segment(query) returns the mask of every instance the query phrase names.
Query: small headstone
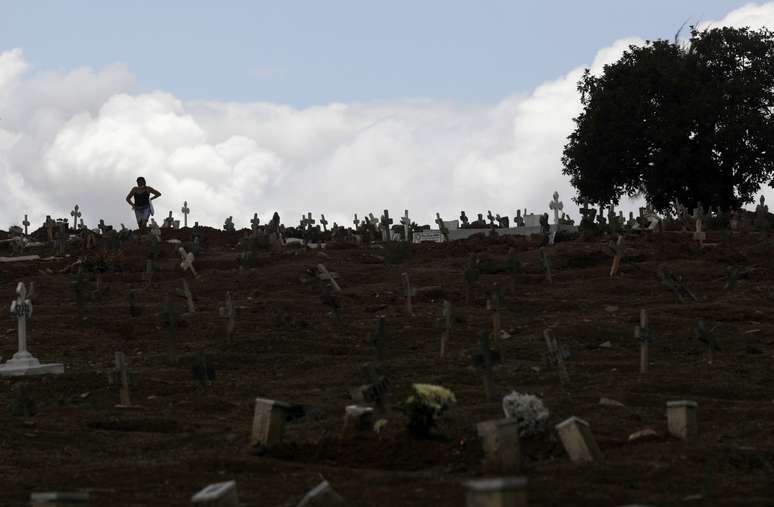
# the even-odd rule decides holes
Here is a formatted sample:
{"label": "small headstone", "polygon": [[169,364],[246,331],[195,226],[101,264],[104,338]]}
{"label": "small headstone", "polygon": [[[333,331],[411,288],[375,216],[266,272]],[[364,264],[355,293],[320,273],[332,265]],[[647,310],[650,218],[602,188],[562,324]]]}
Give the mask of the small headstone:
{"label": "small headstone", "polygon": [[527,490],[527,479],[524,477],[508,477],[504,478],[478,479],[467,481],[463,483],[466,490],[466,507],[528,507]]}
{"label": "small headstone", "polygon": [[344,423],[343,426],[342,434],[346,436],[350,436],[362,431],[367,431],[371,429],[373,422],[373,415],[374,409],[371,407],[356,405],[349,405],[345,407]]}
{"label": "small headstone", "polygon": [[322,264],[318,264],[317,268],[320,274],[320,279],[328,281],[331,285],[335,292],[341,292],[341,288],[336,281],[334,275],[328,271],[326,267]]}
{"label": "small headstone", "polygon": [[555,426],[563,445],[571,460],[575,463],[584,463],[598,461],[602,460],[602,454],[591,432],[589,424],[584,420],[573,416],[560,423]]}
{"label": "small headstone", "polygon": [[522,460],[519,433],[519,421],[512,418],[506,418],[481,422],[476,425],[478,435],[481,441],[484,453],[483,469],[484,473],[490,473],[508,475],[518,471],[521,467]]}
{"label": "small headstone", "polygon": [[698,434],[697,411],[698,404],[695,401],[683,400],[671,401],[667,402],[667,425],[669,434],[683,440],[695,438]]}
{"label": "small headstone", "polygon": [[229,216],[225,221],[223,226],[223,230],[227,232],[233,232],[235,231],[235,227],[233,223],[233,216]]}
{"label": "small headstone", "polygon": [[194,495],[191,499],[192,506],[200,507],[240,507],[236,485],[236,481],[232,481],[222,482],[209,485]]}
{"label": "small headstone", "polygon": [[298,507],[326,507],[339,506],[344,504],[343,498],[333,489],[328,481],[324,480],[314,488],[307,493],[297,506]]}
{"label": "small headstone", "polygon": [[258,446],[263,449],[267,449],[279,443],[283,437],[285,422],[291,406],[286,403],[268,399],[260,398],[256,398],[250,443],[253,447]]}

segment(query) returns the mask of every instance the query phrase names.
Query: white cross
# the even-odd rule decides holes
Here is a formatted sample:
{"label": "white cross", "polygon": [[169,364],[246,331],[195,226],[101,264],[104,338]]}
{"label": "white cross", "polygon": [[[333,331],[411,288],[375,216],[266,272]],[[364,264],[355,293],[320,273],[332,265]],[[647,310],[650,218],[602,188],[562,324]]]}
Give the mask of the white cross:
{"label": "white cross", "polygon": [[190,270],[196,278],[198,276],[195,269],[193,265],[193,262],[195,258],[192,252],[187,253],[183,247],[179,247],[178,251],[181,257],[182,261],[180,265],[183,270]]}
{"label": "white cross", "polygon": [[78,204],[76,204],[70,214],[73,218],[73,229],[77,229],[78,220],[82,215],[83,214],[79,211],[79,207]]}
{"label": "white cross", "polygon": [[411,222],[409,217],[409,213],[407,209],[405,210],[404,211],[404,215],[401,219],[401,221],[404,227],[404,232],[405,240],[409,242],[410,232],[410,226]]}
{"label": "white cross", "polygon": [[549,207],[554,213],[554,221],[558,226],[559,220],[559,213],[563,208],[563,203],[557,199],[559,196],[558,191],[554,191],[553,196],[553,200],[549,203]]}
{"label": "white cross", "polygon": [[21,358],[28,355],[27,346],[27,342],[26,321],[31,317],[33,309],[31,301],[28,297],[27,290],[23,282],[19,282],[16,290],[17,298],[11,303],[10,312],[17,320],[18,330],[18,353],[13,356]]}
{"label": "white cross", "polygon": [[184,205],[181,211],[184,216],[184,227],[187,227],[187,215],[189,214],[190,210],[187,205],[187,201],[184,201]]}
{"label": "white cross", "polygon": [[28,234],[28,227],[30,224],[30,222],[28,220],[28,216],[26,213],[24,216],[24,220],[22,223],[24,226],[24,233],[26,237]]}

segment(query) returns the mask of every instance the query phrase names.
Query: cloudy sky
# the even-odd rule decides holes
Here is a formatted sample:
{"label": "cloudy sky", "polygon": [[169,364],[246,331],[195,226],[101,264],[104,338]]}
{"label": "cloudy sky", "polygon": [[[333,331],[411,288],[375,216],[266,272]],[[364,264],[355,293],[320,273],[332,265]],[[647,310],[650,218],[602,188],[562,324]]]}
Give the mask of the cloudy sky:
{"label": "cloudy sky", "polygon": [[487,211],[514,216],[516,209],[544,212],[555,188],[571,214],[578,218],[571,187],[561,172],[560,153],[580,107],[575,85],[586,67],[599,71],[605,63],[616,60],[626,46],[658,38],[672,39],[682,24],[774,27],[774,3],[753,3],[731,0],[653,0],[637,4],[612,0],[520,2],[393,1],[389,2],[337,1],[234,2],[176,1],[155,2],[27,1],[2,0],[3,15],[0,19],[0,229],[20,222],[25,212],[35,224],[47,215],[66,217],[77,202],[92,227],[102,217],[109,223],[131,225],[134,217],[124,199],[139,174],[164,194],[155,202],[158,220],[188,200],[192,221],[218,226],[231,214],[238,226],[247,226],[254,211],[265,221],[275,209],[291,225],[306,211],[351,224],[352,214],[379,213],[387,207],[395,217],[407,208],[418,223],[430,223],[436,211],[448,219]]}

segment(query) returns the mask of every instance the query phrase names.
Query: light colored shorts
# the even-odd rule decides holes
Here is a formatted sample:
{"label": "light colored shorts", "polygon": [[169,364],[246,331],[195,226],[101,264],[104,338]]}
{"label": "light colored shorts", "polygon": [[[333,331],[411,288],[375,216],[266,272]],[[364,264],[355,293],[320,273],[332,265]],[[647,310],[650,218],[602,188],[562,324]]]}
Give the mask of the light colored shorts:
{"label": "light colored shorts", "polygon": [[142,222],[147,223],[151,215],[151,211],[150,207],[144,207],[142,208],[135,208],[136,219],[138,223]]}

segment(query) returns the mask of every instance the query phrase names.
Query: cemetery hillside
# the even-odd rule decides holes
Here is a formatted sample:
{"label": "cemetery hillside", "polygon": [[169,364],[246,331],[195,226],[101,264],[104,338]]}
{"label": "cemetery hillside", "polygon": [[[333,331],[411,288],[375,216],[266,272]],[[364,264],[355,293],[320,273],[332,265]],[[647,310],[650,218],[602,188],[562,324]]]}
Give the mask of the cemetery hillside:
{"label": "cemetery hillside", "polygon": [[647,207],[629,218],[612,208],[583,208],[579,223],[564,215],[561,196],[554,192],[540,213],[480,210],[419,224],[408,212],[355,215],[347,225],[329,223],[323,215],[304,214],[300,222],[254,215],[249,229],[236,230],[231,217],[215,228],[195,222],[196,206],[185,202],[180,214],[150,224],[147,234],[104,223],[76,206],[69,216],[0,231],[0,289],[7,306],[1,364],[0,505],[219,505],[482,506],[773,505],[771,478],[774,465],[772,362],[774,358],[773,217],[762,199],[755,212],[698,207],[659,214]]}

